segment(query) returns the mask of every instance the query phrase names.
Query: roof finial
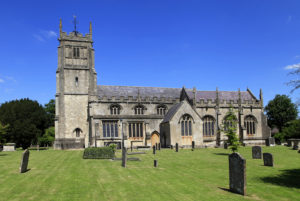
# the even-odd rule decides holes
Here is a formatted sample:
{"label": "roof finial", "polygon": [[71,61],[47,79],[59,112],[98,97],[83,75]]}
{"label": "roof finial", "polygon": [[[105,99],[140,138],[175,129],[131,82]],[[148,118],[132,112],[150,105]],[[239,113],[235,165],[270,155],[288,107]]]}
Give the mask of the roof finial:
{"label": "roof finial", "polygon": [[92,34],[92,22],[90,22],[89,33],[91,36]]}
{"label": "roof finial", "polygon": [[61,36],[62,30],[62,19],[60,17],[59,30]]}

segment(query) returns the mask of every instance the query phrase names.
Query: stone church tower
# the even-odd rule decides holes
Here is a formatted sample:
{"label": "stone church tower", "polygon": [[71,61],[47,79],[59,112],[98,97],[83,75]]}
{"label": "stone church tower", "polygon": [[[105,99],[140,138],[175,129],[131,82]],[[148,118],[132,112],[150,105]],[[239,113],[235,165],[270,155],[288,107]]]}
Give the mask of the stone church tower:
{"label": "stone church tower", "polygon": [[92,37],[92,25],[90,24],[89,34],[83,35],[76,31],[76,24],[74,31],[68,34],[62,31],[62,23],[60,19],[60,24],[59,26],[60,30],[58,52],[58,67],[56,73],[56,108],[55,131],[56,135],[54,145],[55,149],[81,148],[89,146],[89,128],[89,116],[88,112],[89,102],[95,98],[97,90],[97,75],[94,66],[94,53]]}

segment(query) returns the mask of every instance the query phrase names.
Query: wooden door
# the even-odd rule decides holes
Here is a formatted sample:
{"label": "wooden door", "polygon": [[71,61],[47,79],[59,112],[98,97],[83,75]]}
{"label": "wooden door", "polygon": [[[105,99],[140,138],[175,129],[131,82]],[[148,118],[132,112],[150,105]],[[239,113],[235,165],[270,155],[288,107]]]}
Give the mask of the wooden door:
{"label": "wooden door", "polygon": [[154,146],[155,146],[155,144],[160,142],[159,135],[157,133],[153,133],[151,137],[151,145]]}

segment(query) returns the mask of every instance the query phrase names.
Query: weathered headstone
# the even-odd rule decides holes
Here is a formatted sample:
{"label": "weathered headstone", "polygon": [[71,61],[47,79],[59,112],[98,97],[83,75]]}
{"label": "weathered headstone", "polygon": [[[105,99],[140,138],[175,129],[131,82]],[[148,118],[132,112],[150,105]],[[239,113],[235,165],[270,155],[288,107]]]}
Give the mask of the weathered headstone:
{"label": "weathered headstone", "polygon": [[238,153],[233,153],[229,155],[229,173],[230,189],[231,191],[239,194],[246,195],[246,160]]}
{"label": "weathered headstone", "polygon": [[156,154],[156,148],[157,147],[153,146],[153,154]]}
{"label": "weathered headstone", "polygon": [[27,171],[28,164],[29,160],[29,154],[30,154],[28,149],[26,149],[23,153],[22,155],[20,167],[20,173],[23,173]]}
{"label": "weathered headstone", "polygon": [[156,160],[154,160],[154,167],[157,167],[158,165],[158,161]]}
{"label": "weathered headstone", "polygon": [[159,143],[158,146],[158,150],[161,150],[161,143]]}
{"label": "weathered headstone", "polygon": [[127,151],[126,147],[123,147],[122,150],[122,167],[126,167],[127,157]]}
{"label": "weathered headstone", "polygon": [[274,164],[273,163],[273,155],[270,153],[263,153],[264,166],[272,166],[272,168]]}
{"label": "weathered headstone", "polygon": [[155,143],[155,147],[157,151],[158,149],[158,143]]}
{"label": "weathered headstone", "polygon": [[195,145],[195,141],[192,141],[192,151],[194,151]]}
{"label": "weathered headstone", "polygon": [[287,140],[287,146],[290,147],[292,146],[292,141],[291,140]]}
{"label": "weathered headstone", "polygon": [[270,138],[266,139],[266,146],[275,146],[275,139],[272,137],[268,137]]}
{"label": "weathered headstone", "polygon": [[176,143],[176,152],[178,152],[178,143]]}
{"label": "weathered headstone", "polygon": [[171,145],[170,148],[173,149],[173,145]]}
{"label": "weathered headstone", "polygon": [[15,143],[7,143],[7,144],[3,146],[3,151],[15,151]]}
{"label": "weathered headstone", "polygon": [[299,141],[298,140],[294,140],[293,146],[293,150],[298,150],[299,149],[299,145],[298,147]]}
{"label": "weathered headstone", "polygon": [[224,149],[228,149],[228,143],[226,142],[224,142]]}
{"label": "weathered headstone", "polygon": [[133,151],[133,147],[131,143],[131,148],[130,146],[131,149],[131,153]]}
{"label": "weathered headstone", "polygon": [[262,157],[262,148],[259,146],[253,146],[252,149],[252,158],[255,159],[261,159]]}

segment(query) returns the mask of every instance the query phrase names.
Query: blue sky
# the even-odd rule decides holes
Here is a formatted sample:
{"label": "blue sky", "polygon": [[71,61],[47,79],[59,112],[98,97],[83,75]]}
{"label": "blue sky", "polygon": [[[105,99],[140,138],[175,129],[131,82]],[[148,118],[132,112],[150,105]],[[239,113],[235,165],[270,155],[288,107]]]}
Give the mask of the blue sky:
{"label": "blue sky", "polygon": [[277,1],[273,0],[229,0],[225,1],[221,0],[194,1],[190,0],[135,0],[63,1],[1,1],[0,14],[1,25],[0,30],[1,45],[0,54],[0,103],[8,101],[27,97],[38,101],[43,105],[55,96],[55,74],[57,66],[57,53],[59,25],[59,19],[62,18],[63,30],[69,32],[73,31],[72,16],[76,15],[79,22],[78,27],[79,32],[86,34],[89,29],[89,22],[92,21],[95,53],[95,65],[98,76],[98,85],[113,85],[146,86],[167,87],[195,87],[199,90],[215,90],[217,86],[221,90],[245,90],[248,86],[258,98],[259,88],[263,89],[265,104],[277,94],[289,94],[295,102],[300,96],[298,91],[290,94],[291,87],[284,85],[288,81],[295,78],[287,74],[292,70],[287,70],[288,66],[300,67],[300,1],[294,0]]}

